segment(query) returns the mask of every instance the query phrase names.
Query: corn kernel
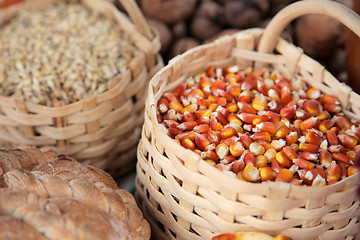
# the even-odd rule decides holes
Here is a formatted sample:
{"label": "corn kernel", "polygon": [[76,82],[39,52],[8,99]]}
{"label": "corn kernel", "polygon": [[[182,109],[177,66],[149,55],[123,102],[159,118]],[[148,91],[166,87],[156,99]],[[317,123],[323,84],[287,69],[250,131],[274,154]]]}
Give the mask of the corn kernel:
{"label": "corn kernel", "polygon": [[225,143],[221,143],[217,145],[216,148],[216,153],[220,159],[224,159],[228,154],[229,153],[229,149],[228,145],[224,144]]}
{"label": "corn kernel", "polygon": [[295,165],[299,166],[301,168],[308,170],[313,169],[315,166],[315,164],[308,161],[304,159],[299,158],[295,158],[293,161]]}
{"label": "corn kernel", "polygon": [[250,144],[249,149],[255,156],[261,155],[265,153],[265,148],[261,145],[258,143],[254,142]]}
{"label": "corn kernel", "polygon": [[263,181],[274,181],[277,175],[277,173],[270,167],[260,167],[259,170],[260,175],[260,179]]}
{"label": "corn kernel", "polygon": [[264,154],[264,155],[267,159],[268,162],[272,162],[276,157],[276,150],[272,148],[269,148]]}
{"label": "corn kernel", "polygon": [[359,172],[359,170],[353,165],[352,165],[348,167],[347,172],[348,176],[351,176]]}
{"label": "corn kernel", "polygon": [[285,155],[291,160],[293,160],[298,157],[298,154],[289,146],[285,146],[282,150]]}
{"label": "corn kernel", "polygon": [[326,171],[326,179],[331,180],[329,179],[340,180],[341,176],[341,170],[338,164],[337,165],[335,161],[333,161],[329,166]]}
{"label": "corn kernel", "polygon": [[265,110],[267,107],[267,100],[265,96],[261,94],[257,96],[253,99],[252,106],[253,108],[259,111]]}
{"label": "corn kernel", "polygon": [[284,182],[288,183],[292,181],[293,177],[293,173],[289,170],[284,168],[282,169],[281,169],[277,175],[275,180],[277,181]]}
{"label": "corn kernel", "polygon": [[276,155],[276,159],[282,166],[286,167],[290,167],[292,165],[292,161],[281,151],[279,152],[277,152]]}
{"label": "corn kernel", "polygon": [[258,169],[251,164],[247,164],[244,169],[241,175],[246,181],[254,182],[259,180],[260,178],[260,173]]}
{"label": "corn kernel", "polygon": [[261,167],[265,167],[267,164],[267,160],[265,156],[263,155],[258,155],[257,157],[256,155],[255,167],[259,168]]}
{"label": "corn kernel", "polygon": [[240,142],[234,142],[234,143],[230,145],[229,149],[232,156],[233,155],[234,157],[238,157],[242,155],[245,150],[243,146]]}

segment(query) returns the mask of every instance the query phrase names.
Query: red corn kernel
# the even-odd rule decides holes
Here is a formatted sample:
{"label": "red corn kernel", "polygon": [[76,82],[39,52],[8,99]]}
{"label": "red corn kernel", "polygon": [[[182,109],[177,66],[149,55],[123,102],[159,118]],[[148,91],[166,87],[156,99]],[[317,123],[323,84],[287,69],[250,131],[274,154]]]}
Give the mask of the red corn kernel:
{"label": "red corn kernel", "polygon": [[337,113],[341,112],[342,109],[340,105],[332,103],[326,103],[324,106],[324,110],[328,111],[330,113]]}
{"label": "red corn kernel", "polygon": [[308,89],[306,93],[306,94],[308,98],[313,100],[316,99],[320,98],[321,94],[320,90],[316,88],[311,87],[311,88]]}
{"label": "red corn kernel", "polygon": [[208,124],[199,124],[199,125],[194,127],[193,130],[193,131],[197,133],[202,133],[200,134],[204,133],[207,133],[209,131],[210,127]]}
{"label": "red corn kernel", "polygon": [[195,143],[197,147],[201,150],[205,150],[206,146],[210,145],[211,144],[210,140],[206,138],[206,136],[201,134],[197,134],[195,137]]}
{"label": "red corn kernel", "polygon": [[313,131],[309,131],[306,135],[305,140],[306,138],[306,142],[310,144],[319,145],[321,142],[321,138],[318,134]]}
{"label": "red corn kernel", "polygon": [[224,81],[220,80],[217,80],[212,84],[211,89],[212,92],[216,92],[218,90],[225,90],[226,88],[226,83]]}
{"label": "red corn kernel", "polygon": [[352,124],[351,123],[346,117],[342,116],[335,116],[335,125],[341,130],[345,130],[350,128]]}
{"label": "red corn kernel", "polygon": [[238,116],[242,121],[248,123],[252,123],[253,119],[256,118],[256,115],[243,112],[241,113],[239,113]]}
{"label": "red corn kernel", "polygon": [[350,135],[344,134],[340,134],[337,136],[342,145],[346,147],[347,148],[352,148],[350,149],[354,148],[357,144],[357,142],[358,142],[356,137]]}
{"label": "red corn kernel", "polygon": [[339,165],[334,161],[329,165],[329,166],[326,171],[326,177],[329,181],[331,179],[336,180],[340,180],[341,176],[341,170]]}
{"label": "red corn kernel", "polygon": [[271,135],[267,132],[257,132],[253,134],[252,139],[255,140],[262,140],[267,142],[271,142]]}
{"label": "red corn kernel", "polygon": [[251,114],[256,114],[257,111],[249,104],[244,102],[238,102],[237,104],[240,111]]}
{"label": "red corn kernel", "polygon": [[186,88],[186,84],[184,83],[180,84],[173,92],[173,94],[177,97],[178,97],[184,92]]}
{"label": "red corn kernel", "polygon": [[172,93],[166,93],[165,96],[169,101],[169,102],[173,102],[180,103],[180,100],[177,98],[179,97],[177,97]]}
{"label": "red corn kernel", "polygon": [[338,102],[335,96],[327,94],[322,98],[322,99],[324,103],[330,103],[334,104]]}
{"label": "red corn kernel", "polygon": [[318,122],[318,119],[316,117],[312,117],[308,119],[306,119],[306,120],[302,122],[300,126],[301,130],[305,130],[310,129],[314,127],[315,127]]}
{"label": "red corn kernel", "polygon": [[221,140],[220,133],[216,131],[214,131],[211,129],[209,129],[206,135],[208,139],[210,142],[211,143],[216,145],[220,143]]}
{"label": "red corn kernel", "polygon": [[223,90],[219,89],[217,91],[219,95],[220,96],[225,98],[227,102],[231,102],[232,101],[234,97],[229,93]]}
{"label": "red corn kernel", "polygon": [[282,103],[286,104],[290,102],[292,98],[292,94],[290,89],[286,86],[282,88],[281,87],[281,92],[280,94]]}
{"label": "red corn kernel", "polygon": [[315,164],[308,161],[304,159],[299,158],[295,158],[293,161],[295,165],[299,166],[301,168],[308,170],[313,169],[315,166]]}
{"label": "red corn kernel", "polygon": [[296,112],[294,106],[287,106],[283,108],[280,111],[280,115],[281,117],[289,119],[289,120],[293,118],[296,114]]}
{"label": "red corn kernel", "polygon": [[220,131],[223,127],[223,125],[219,123],[217,119],[213,116],[210,117],[210,121],[209,123],[212,130],[216,131]]}
{"label": "red corn kernel", "polygon": [[244,134],[239,134],[240,142],[247,148],[249,148],[250,145],[253,141],[252,140],[248,135]]}
{"label": "red corn kernel", "polygon": [[318,146],[313,144],[304,143],[300,143],[299,145],[299,149],[302,151],[305,151],[315,153],[318,151]]}
{"label": "red corn kernel", "polygon": [[285,146],[282,150],[285,155],[291,160],[292,160],[298,157],[298,154],[289,146]]}
{"label": "red corn kernel", "polygon": [[263,122],[261,123],[256,125],[257,129],[258,128],[262,131],[268,132],[270,134],[275,134],[276,132],[276,127],[274,123],[272,122]]}
{"label": "red corn kernel", "polygon": [[311,115],[303,109],[300,108],[296,110],[296,118],[301,120],[305,120],[311,117]]}
{"label": "red corn kernel", "polygon": [[349,163],[350,161],[349,159],[345,154],[337,152],[336,152],[332,153],[333,160],[334,159],[345,163]]}
{"label": "red corn kernel", "polygon": [[301,152],[299,157],[304,159],[307,160],[313,161],[317,161],[319,157],[317,153],[313,153],[305,151],[304,151],[302,152]]}
{"label": "red corn kernel", "polygon": [[231,170],[231,171],[235,173],[236,174],[242,171],[243,171],[243,170],[245,166],[245,162],[241,160],[236,160],[232,163]]}
{"label": "red corn kernel", "polygon": [[194,88],[196,89],[192,89],[190,92],[188,97],[191,98],[199,98],[201,99],[205,97],[205,96],[204,92],[200,89],[198,88]]}
{"label": "red corn kernel", "polygon": [[165,114],[169,109],[169,102],[170,104],[169,100],[165,98],[161,98],[158,102],[157,106],[158,106],[159,111],[161,114]]}
{"label": "red corn kernel", "polygon": [[341,145],[337,144],[339,145],[332,145],[328,147],[328,151],[332,153],[336,152],[340,152],[345,153],[346,151],[345,147]]}
{"label": "red corn kernel", "polygon": [[306,111],[313,116],[315,116],[320,113],[319,103],[315,100],[305,100],[303,103],[303,107],[305,111]]}
{"label": "red corn kernel", "polygon": [[187,130],[191,130],[196,126],[198,125],[196,121],[191,121],[187,122],[184,122],[177,126],[177,128],[183,131]]}
{"label": "red corn kernel", "polygon": [[330,145],[338,145],[338,141],[335,131],[331,130],[327,130],[329,131],[326,131],[326,136],[328,141]]}
{"label": "red corn kernel", "polygon": [[265,115],[269,117],[269,121],[275,123],[280,121],[280,115],[274,112],[270,111],[265,111],[264,114]]}
{"label": "red corn kernel", "polygon": [[196,134],[195,133],[191,131],[186,131],[188,132],[182,132],[175,136],[175,140],[176,139],[180,141],[184,140],[185,139],[190,139],[188,140],[194,141],[195,139]]}

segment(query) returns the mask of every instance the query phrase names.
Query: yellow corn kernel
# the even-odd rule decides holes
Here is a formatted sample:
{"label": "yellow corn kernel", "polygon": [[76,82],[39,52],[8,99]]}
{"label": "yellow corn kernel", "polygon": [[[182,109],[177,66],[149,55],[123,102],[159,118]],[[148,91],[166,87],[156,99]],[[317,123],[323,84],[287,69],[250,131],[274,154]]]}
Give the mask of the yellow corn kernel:
{"label": "yellow corn kernel", "polygon": [[261,167],[265,167],[267,163],[267,158],[263,155],[258,155],[257,157],[256,155],[255,167],[259,168]]}
{"label": "yellow corn kernel", "polygon": [[264,154],[265,157],[267,158],[268,162],[272,162],[276,157],[276,153],[277,153],[275,149],[271,148],[269,148],[269,150],[268,148]]}
{"label": "yellow corn kernel", "polygon": [[257,96],[253,99],[252,106],[253,108],[259,111],[262,111],[266,109],[267,107],[267,102],[268,104],[266,97],[263,95],[261,94]]}
{"label": "yellow corn kernel", "polygon": [[255,156],[262,155],[265,153],[265,148],[260,144],[256,142],[254,142],[250,144],[249,148],[250,152],[252,152]]}
{"label": "yellow corn kernel", "polygon": [[259,180],[260,179],[260,175],[259,171],[256,167],[251,164],[247,164],[244,169],[241,175],[246,181],[254,182]]}
{"label": "yellow corn kernel", "polygon": [[276,181],[286,182],[287,183],[291,182],[293,178],[293,174],[289,169],[283,168],[282,167],[276,177]]}

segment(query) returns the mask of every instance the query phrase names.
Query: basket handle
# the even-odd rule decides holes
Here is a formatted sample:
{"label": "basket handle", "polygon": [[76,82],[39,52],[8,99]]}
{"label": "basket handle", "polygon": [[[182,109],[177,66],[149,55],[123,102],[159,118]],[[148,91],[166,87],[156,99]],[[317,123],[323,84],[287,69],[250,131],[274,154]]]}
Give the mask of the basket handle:
{"label": "basket handle", "polygon": [[136,2],[133,0],[118,0],[120,3],[122,5],[137,28],[144,36],[150,40],[153,38],[153,34],[152,34],[149,26],[147,23],[145,18]]}
{"label": "basket handle", "polygon": [[308,0],[304,1],[299,1],[289,5],[284,8],[279,12],[273,18],[265,29],[264,33],[259,43],[258,52],[269,53],[274,50],[277,41],[284,28],[292,21],[297,18],[303,15],[310,14],[320,14],[327,15],[334,18],[339,21],[345,25],[356,34],[360,37],[360,16],[352,10],[342,4],[329,0]]}

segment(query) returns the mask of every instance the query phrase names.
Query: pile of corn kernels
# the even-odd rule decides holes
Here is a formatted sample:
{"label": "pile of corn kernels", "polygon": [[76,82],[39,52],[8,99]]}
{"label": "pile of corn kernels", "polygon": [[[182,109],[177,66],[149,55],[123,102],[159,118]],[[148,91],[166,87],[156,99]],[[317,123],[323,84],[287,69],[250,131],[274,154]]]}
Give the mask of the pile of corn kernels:
{"label": "pile of corn kernels", "polygon": [[305,82],[298,76],[290,79],[276,71],[248,68],[242,71],[236,65],[225,68],[217,68],[210,66],[206,70],[190,78],[184,83],[179,85],[174,91],[165,93],[158,102],[158,121],[165,127],[167,134],[182,146],[197,153],[206,161],[221,170],[248,182],[278,181],[301,185],[321,186],[333,184],[358,172],[353,163],[360,150],[359,140],[360,136],[359,122],[352,121],[343,114],[341,105],[335,96],[322,93],[319,89],[307,86]]}

